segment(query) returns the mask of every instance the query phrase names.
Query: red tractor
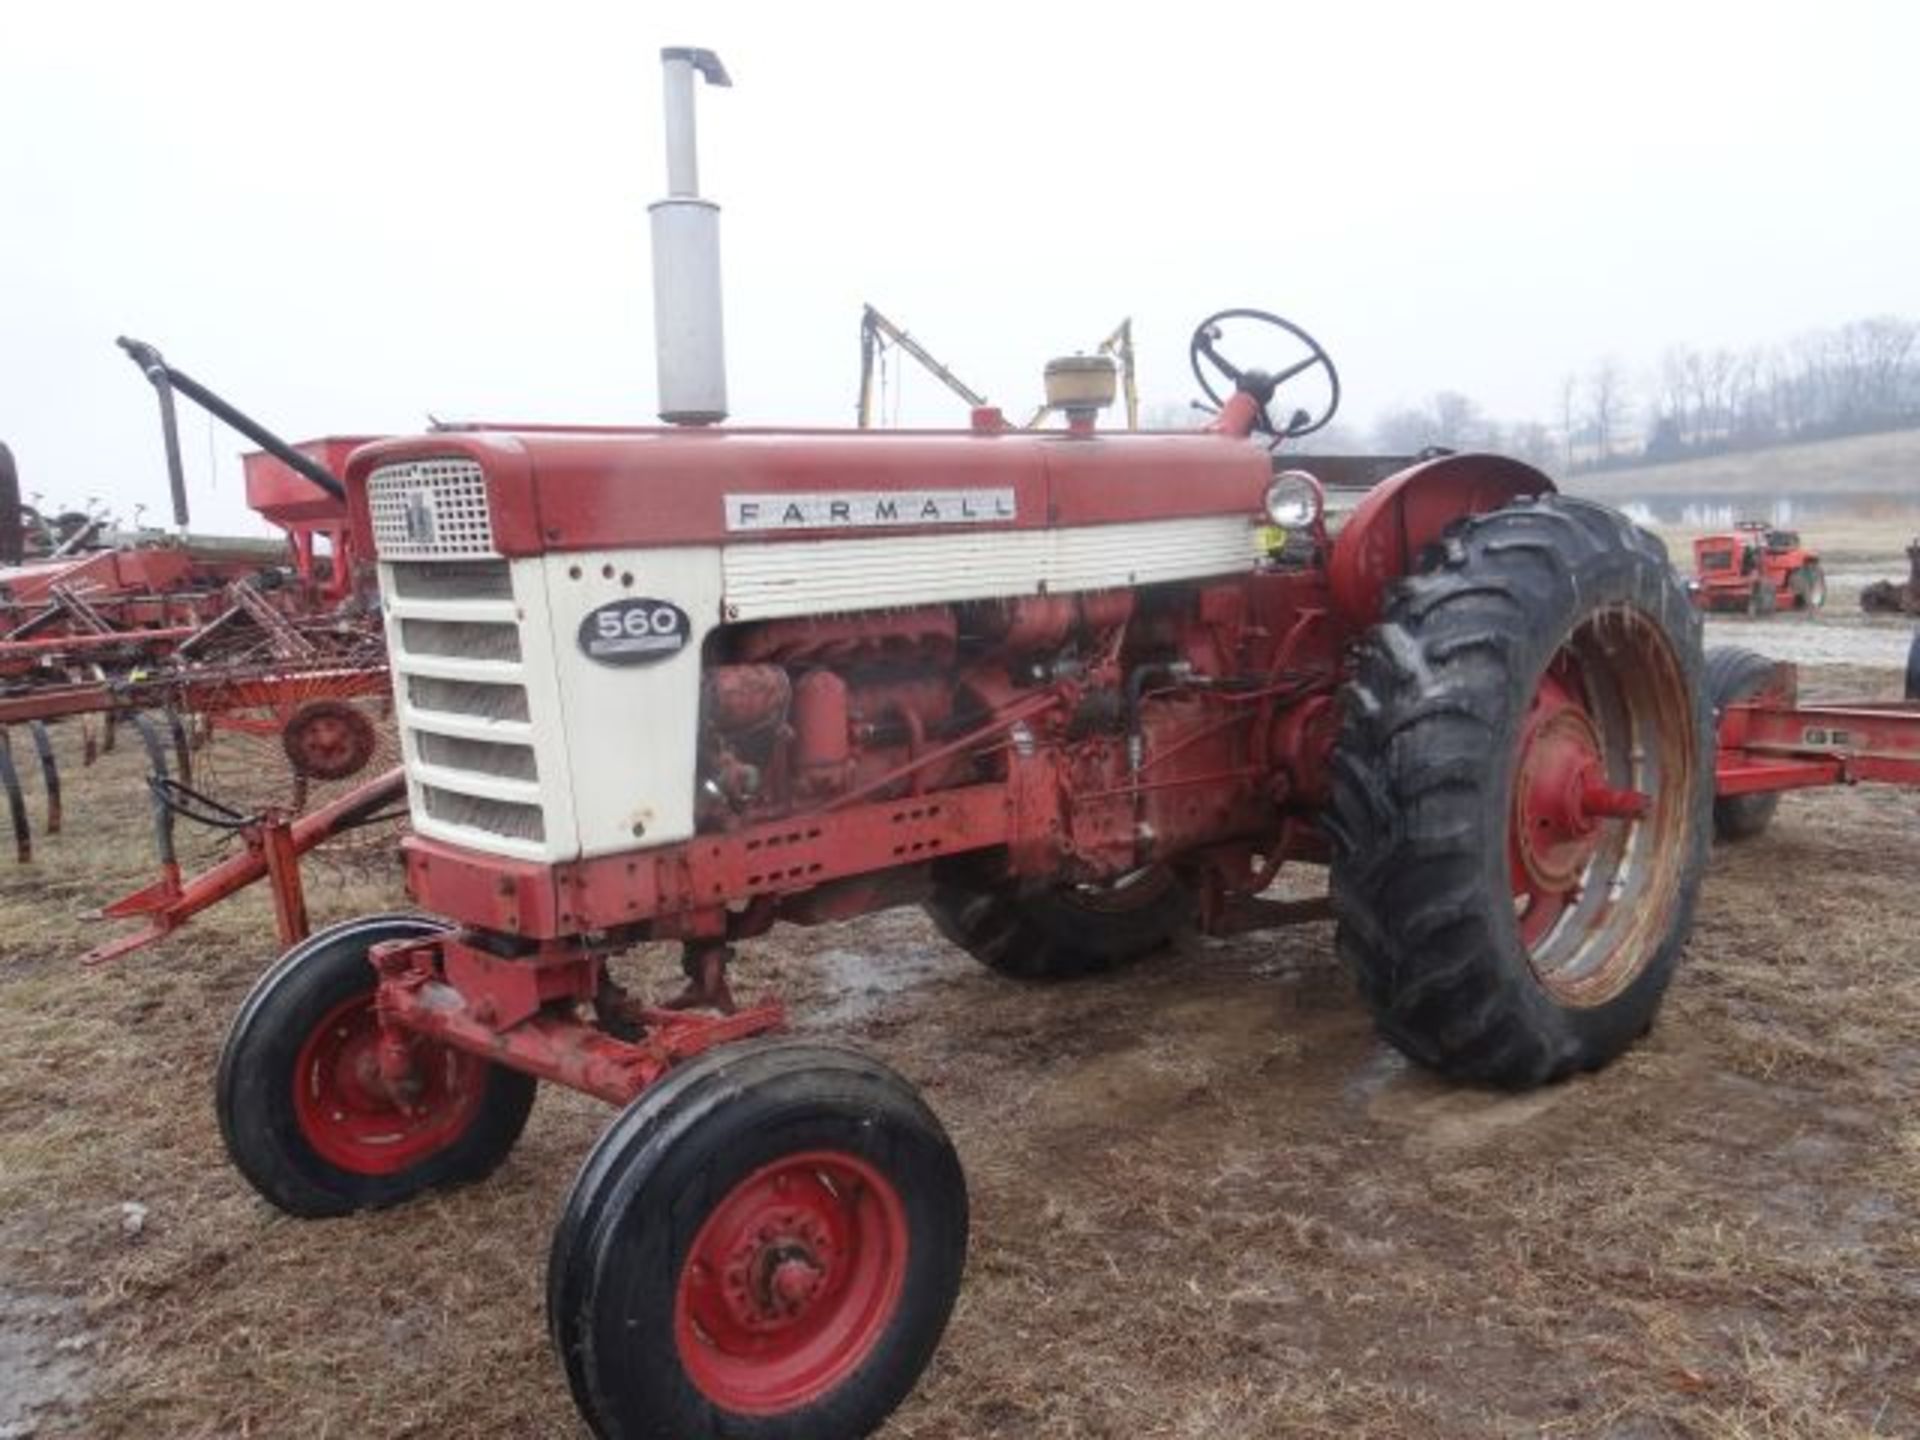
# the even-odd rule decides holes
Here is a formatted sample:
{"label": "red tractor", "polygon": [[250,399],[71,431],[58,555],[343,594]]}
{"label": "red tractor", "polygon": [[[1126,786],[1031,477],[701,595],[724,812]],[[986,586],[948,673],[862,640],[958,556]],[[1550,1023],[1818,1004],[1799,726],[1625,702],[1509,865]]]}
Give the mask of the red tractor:
{"label": "red tractor", "polygon": [[[1319,473],[1271,453],[1330,420],[1340,392],[1329,354],[1297,326],[1253,311],[1222,312],[1194,330],[1192,368],[1219,410],[1206,433],[1101,435],[1093,421],[1114,380],[1088,365],[1057,367],[1065,431],[1015,431],[986,406],[966,431],[910,433],[726,430],[710,207],[691,188],[691,77],[726,78],[709,53],[667,52],[673,199],[654,209],[664,429],[452,428],[360,448],[345,471],[352,521],[377,556],[413,834],[403,844],[414,913],[373,915],[311,935],[270,967],[234,1019],[217,1074],[217,1114],[233,1164],[274,1205],[297,1216],[336,1216],[486,1177],[511,1151],[543,1079],[621,1107],[578,1174],[550,1246],[549,1327],[582,1415],[604,1437],[865,1435],[907,1395],[939,1342],[964,1269],[969,1203],[956,1150],[909,1082],[851,1050],[782,1038],[779,1003],[737,1004],[729,977],[742,949],[769,932],[918,903],[954,942],[1013,983],[1067,980],[1142,959],[1189,927],[1217,935],[1323,916],[1329,907],[1265,898],[1284,865],[1329,866],[1338,947],[1389,1040],[1445,1076],[1521,1089],[1606,1065],[1651,1025],[1688,931],[1711,830],[1715,755],[1697,616],[1658,541],[1519,462],[1482,454],[1415,462],[1369,490],[1335,532]],[[653,1004],[615,984],[608,961],[647,943],[679,946],[685,989]],[[1297,355],[1270,370],[1230,357],[1226,323],[1269,322]],[[1323,386],[1315,415],[1276,403]]]}
{"label": "red tractor", "polygon": [[1690,588],[1699,607],[1713,611],[1741,611],[1754,616],[1770,615],[1781,609],[1809,611],[1820,609],[1825,604],[1827,588],[1818,553],[1804,548],[1798,533],[1757,521],[1740,521],[1732,532],[1701,536],[1694,541],[1695,575]]}
{"label": "red tractor", "polygon": [[[577,1179],[553,1243],[549,1320],[581,1410],[602,1435],[865,1434],[908,1392],[937,1342],[960,1281],[968,1221],[962,1168],[935,1118],[898,1075],[842,1049],[776,1039],[779,1006],[736,1007],[728,979],[738,948],[780,924],[815,925],[915,902],[980,962],[1018,981],[1063,980],[1140,959],[1191,926],[1216,935],[1304,917],[1262,896],[1285,863],[1329,864],[1338,946],[1391,1042],[1441,1074],[1505,1087],[1535,1086],[1608,1063],[1652,1023],[1688,928],[1709,834],[1714,760],[1697,617],[1657,540],[1514,460],[1459,454],[1412,465],[1379,486],[1330,534],[1320,480],[1268,452],[1332,416],[1268,420],[1277,387],[1334,366],[1305,332],[1275,321],[1306,353],[1275,370],[1247,369],[1221,352],[1219,316],[1193,334],[1194,369],[1229,386],[1208,433],[1102,436],[1083,412],[1063,433],[1011,432],[993,411],[958,433],[465,429],[369,445],[347,467],[351,503],[378,555],[414,832],[403,845],[417,915],[375,915],[312,936],[267,972],[236,1019],[219,1069],[218,1112],[232,1161],[265,1197],[297,1216],[339,1215],[486,1176],[515,1144],[541,1078],[622,1106]],[[608,958],[659,941],[682,947],[686,990],[651,1006],[612,983]]]}

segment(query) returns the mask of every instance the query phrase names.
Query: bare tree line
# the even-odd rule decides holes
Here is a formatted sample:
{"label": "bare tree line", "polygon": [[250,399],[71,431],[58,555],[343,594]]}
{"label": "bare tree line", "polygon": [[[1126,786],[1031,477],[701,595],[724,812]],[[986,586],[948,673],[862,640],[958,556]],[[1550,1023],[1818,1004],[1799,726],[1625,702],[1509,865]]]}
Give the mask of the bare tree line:
{"label": "bare tree line", "polygon": [[[1395,407],[1379,417],[1369,438],[1381,452],[1408,454],[1431,448],[1499,450],[1560,474],[1684,458],[1781,443],[1920,426],[1920,321],[1881,315],[1804,335],[1784,344],[1737,349],[1670,346],[1654,369],[1636,382],[1621,361],[1606,357],[1583,374],[1563,376],[1553,419],[1500,423],[1464,394],[1442,390],[1420,405]],[[1349,432],[1316,449],[1353,441]]]}

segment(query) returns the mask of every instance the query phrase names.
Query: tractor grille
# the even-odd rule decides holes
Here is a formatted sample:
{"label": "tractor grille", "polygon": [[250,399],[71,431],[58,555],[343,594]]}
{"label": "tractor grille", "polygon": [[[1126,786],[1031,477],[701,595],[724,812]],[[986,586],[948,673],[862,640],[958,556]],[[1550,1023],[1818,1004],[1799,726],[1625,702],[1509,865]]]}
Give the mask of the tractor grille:
{"label": "tractor grille", "polygon": [[[521,599],[516,598],[514,569],[506,559],[392,559],[381,540],[389,642],[404,738],[415,828],[422,833],[471,847],[535,858],[545,855],[548,827],[542,800],[541,772],[520,631]],[[484,508],[476,529],[466,520],[467,534],[485,534]]]}
{"label": "tractor grille", "polygon": [[494,548],[483,471],[478,463],[461,458],[399,462],[375,468],[368,480],[368,495],[376,552],[384,559],[492,555]]}

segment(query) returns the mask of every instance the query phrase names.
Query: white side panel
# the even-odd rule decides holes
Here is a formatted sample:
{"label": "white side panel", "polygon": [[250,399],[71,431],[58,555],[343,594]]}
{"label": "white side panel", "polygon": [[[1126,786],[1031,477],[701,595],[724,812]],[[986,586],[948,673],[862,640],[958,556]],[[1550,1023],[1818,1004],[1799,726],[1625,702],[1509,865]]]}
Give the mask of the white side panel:
{"label": "white side panel", "polygon": [[1080,591],[1238,573],[1250,569],[1258,555],[1253,521],[1244,514],[1056,529],[916,535],[867,539],[827,539],[727,546],[722,553],[726,612],[728,620],[763,619],[1000,597],[1047,591]]}
{"label": "white side panel", "polygon": [[[528,635],[544,635],[553,660],[548,675],[556,678],[559,745],[543,744],[540,752],[564,751],[570,771],[570,811],[576,827],[576,855],[593,856],[676,842],[692,837],[702,644],[719,614],[721,565],[717,547],[561,553],[533,562],[543,568],[547,611],[537,632],[529,614]],[[615,666],[588,659],[577,641],[581,620],[603,603],[636,597],[664,599],[684,609],[693,625],[688,645],[669,658],[645,665]]]}

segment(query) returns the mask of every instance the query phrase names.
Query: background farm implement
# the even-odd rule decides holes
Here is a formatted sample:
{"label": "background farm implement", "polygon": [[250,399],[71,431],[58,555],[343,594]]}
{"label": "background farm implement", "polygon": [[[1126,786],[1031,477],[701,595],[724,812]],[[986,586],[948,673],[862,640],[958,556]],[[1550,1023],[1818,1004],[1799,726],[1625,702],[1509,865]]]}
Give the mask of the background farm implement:
{"label": "background farm implement", "polygon": [[[291,446],[138,341],[121,340],[158,395],[176,532],[121,530],[96,514],[66,511],[49,519],[21,499],[10,455],[0,476],[7,564],[0,569],[0,777],[16,858],[33,859],[35,816],[47,836],[72,823],[61,785],[61,751],[89,765],[130,732],[143,755],[158,875],[154,883],[105,908],[105,917],[142,921],[142,929],[102,946],[95,959],[135,948],[258,879],[271,878],[282,939],[306,933],[298,858],[379,818],[393,797],[397,756],[377,598],[333,468],[363,440],[339,436]],[[263,447],[243,459],[248,503],[284,538],[235,540],[191,535],[177,433],[176,390]],[[194,821],[215,843],[182,847],[176,822]],[[16,755],[16,733],[31,744]]]}

